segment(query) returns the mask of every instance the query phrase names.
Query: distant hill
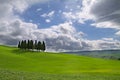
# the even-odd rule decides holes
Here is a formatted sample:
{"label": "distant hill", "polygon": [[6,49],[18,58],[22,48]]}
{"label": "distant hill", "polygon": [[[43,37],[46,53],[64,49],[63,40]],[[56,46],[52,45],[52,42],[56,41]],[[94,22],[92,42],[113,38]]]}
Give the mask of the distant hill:
{"label": "distant hill", "polygon": [[95,57],[103,58],[110,59],[120,60],[120,50],[96,50],[92,51],[83,51],[69,52],[64,52],[70,54],[75,54],[88,56]]}

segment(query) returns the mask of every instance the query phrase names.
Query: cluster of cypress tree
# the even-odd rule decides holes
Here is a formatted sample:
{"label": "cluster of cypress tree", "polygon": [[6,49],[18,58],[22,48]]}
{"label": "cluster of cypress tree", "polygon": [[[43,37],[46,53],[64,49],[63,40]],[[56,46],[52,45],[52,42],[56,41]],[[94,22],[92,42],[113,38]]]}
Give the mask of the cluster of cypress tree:
{"label": "cluster of cypress tree", "polygon": [[25,50],[31,50],[44,51],[46,50],[45,42],[43,40],[43,42],[35,40],[36,41],[31,40],[25,41],[27,40],[21,40],[23,41],[19,41],[18,46],[18,48]]}

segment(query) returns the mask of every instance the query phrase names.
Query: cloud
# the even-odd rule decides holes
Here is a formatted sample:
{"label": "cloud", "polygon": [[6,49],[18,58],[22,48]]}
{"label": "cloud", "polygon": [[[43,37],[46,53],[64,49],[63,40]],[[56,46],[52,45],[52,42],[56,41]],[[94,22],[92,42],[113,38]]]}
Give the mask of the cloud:
{"label": "cloud", "polygon": [[[84,33],[82,32],[77,32],[75,28],[73,27],[71,22],[64,22],[66,23],[62,23],[58,25],[51,26],[51,27],[46,29],[42,29],[41,36],[44,36],[42,37],[47,43],[46,42],[47,46],[47,49],[50,51],[54,51],[52,50],[57,51],[62,51],[77,50],[81,50],[84,43],[85,46],[86,43],[85,42],[81,42],[81,40],[79,40],[80,38],[79,39],[75,37],[81,36],[81,39],[83,35],[84,37]],[[40,32],[41,31],[38,31],[38,35]]]}
{"label": "cloud", "polygon": [[55,14],[55,11],[50,11],[52,12],[42,14],[41,17],[46,18],[50,18],[45,20],[46,23],[50,23],[54,14]]}
{"label": "cloud", "polygon": [[[42,29],[38,29],[38,26],[36,24],[23,22],[23,21],[19,19],[16,19],[10,22],[9,21],[1,22],[0,23],[1,27],[0,25],[0,43],[8,45],[16,45],[19,40],[25,39],[25,40],[29,39],[38,40],[42,40],[40,41],[44,40],[46,41],[47,49],[48,50],[60,51],[67,50],[72,50],[76,49],[75,50],[79,49],[81,45],[79,41],[75,38],[74,34],[77,34],[77,33],[74,27],[73,27],[71,22],[68,22],[62,23],[58,25],[51,26],[50,28]],[[79,33],[79,36],[83,36],[84,35],[80,35]]]}
{"label": "cloud", "polygon": [[[41,0],[28,0],[30,1],[26,0],[0,0],[0,13],[1,11],[0,16],[0,38],[1,36],[0,41],[0,43],[3,44],[12,45],[16,45],[19,40],[24,39],[30,39],[28,38],[34,39],[32,38],[36,39],[36,37],[32,34],[32,30],[33,31],[36,29],[37,25],[30,23],[23,22],[18,16],[19,15],[14,14],[17,12],[21,14],[23,12],[29,7],[38,2],[45,2]],[[48,0],[44,0],[46,1]]]}
{"label": "cloud", "polygon": [[[108,39],[106,38],[106,39],[102,39],[102,40],[96,40],[96,41],[93,41],[94,43],[97,43],[96,46],[95,45],[93,49],[95,49],[98,48],[99,50],[107,50],[107,49],[119,49],[120,48],[119,44],[120,45],[120,42],[118,40],[114,40],[114,39],[108,38]],[[96,48],[95,47],[96,47]]]}
{"label": "cloud", "polygon": [[116,0],[100,0],[98,1],[92,0],[90,1],[94,4],[90,5],[89,6],[89,10],[88,10],[90,15],[93,15],[91,19],[92,20],[96,22],[90,25],[100,28],[110,28],[118,30],[119,31],[115,33],[115,37],[116,35],[119,36],[120,36],[119,32],[120,34],[120,1]]}
{"label": "cloud", "polygon": [[50,18],[54,15],[55,11],[50,11],[52,12],[42,14],[41,17],[45,17],[43,18],[49,17]]}
{"label": "cloud", "polygon": [[[79,22],[80,23],[84,24],[86,22],[84,21],[91,20],[95,22],[96,23],[91,24],[94,26],[100,28],[107,28],[120,29],[120,8],[119,4],[120,6],[120,1],[116,0],[83,0],[82,3],[82,5],[79,10],[76,11],[76,10],[65,12],[62,14],[66,17],[64,18],[70,19],[74,21],[75,20]],[[78,5],[77,3],[76,5]]]}
{"label": "cloud", "polygon": [[16,11],[20,13],[21,13],[27,9],[29,7],[37,3],[43,3],[48,1],[50,0],[0,0],[0,12],[3,8],[3,10],[6,10],[4,11],[3,12],[7,11],[5,12],[11,12]]}
{"label": "cloud", "polygon": [[[58,25],[51,26],[50,28],[39,30],[38,31],[39,36],[38,37],[41,41],[42,39],[46,41],[48,51],[66,51],[81,50],[97,50],[112,49],[118,49],[120,48],[119,44],[120,46],[120,42],[116,40],[115,40],[112,38],[105,38],[98,40],[88,40],[83,38],[85,35],[85,33],[81,32],[77,32],[75,28],[73,27],[71,22],[64,22],[66,23],[62,23]],[[37,34],[36,32],[35,34]]]}
{"label": "cloud", "polygon": [[47,22],[45,23],[50,23],[52,21],[49,19],[44,20]]}
{"label": "cloud", "polygon": [[38,12],[42,10],[42,9],[43,8],[39,8],[35,10]]}
{"label": "cloud", "polygon": [[[74,34],[76,31],[77,30],[73,27],[71,22],[65,22],[65,23],[54,26],[52,26],[52,29],[57,32],[57,33],[68,34]],[[57,30],[58,31],[56,31],[56,30]]]}
{"label": "cloud", "polygon": [[75,28],[73,27],[71,22],[68,22],[62,23],[58,25],[51,26],[50,28],[42,29],[38,29],[38,26],[35,24],[31,23],[27,23],[22,21],[18,19],[15,20],[11,22],[7,22],[1,23],[0,24],[2,27],[0,27],[0,43],[10,45],[16,45],[16,43],[20,40],[25,39],[42,40],[40,41],[44,40],[46,41],[47,49],[47,51],[61,51],[84,50],[91,50],[112,49],[114,48],[115,49],[119,48],[120,42],[119,42],[115,40],[110,38],[106,38],[101,40],[89,40],[83,39],[83,38],[85,34],[82,32],[77,32]]}
{"label": "cloud", "polygon": [[[77,22],[81,24],[86,24],[86,21],[90,20],[94,23],[91,23],[91,27],[92,26],[99,28],[111,28],[117,30],[115,31],[119,31],[115,33],[115,37],[116,35],[119,36],[120,36],[119,34],[120,30],[120,8],[119,4],[120,6],[120,1],[116,0],[83,0],[82,2],[82,6],[78,6],[80,7],[80,9],[76,11],[77,10],[72,9],[74,10],[72,11],[63,12],[64,19],[65,17],[66,19],[66,20],[74,22]],[[77,5],[80,3],[76,4]]]}
{"label": "cloud", "polygon": [[67,17],[67,20],[76,19],[76,18],[75,14],[74,16],[72,12],[63,12],[62,15],[63,13],[63,17],[64,15],[66,19]]}
{"label": "cloud", "polygon": [[13,19],[17,17],[19,17],[14,13],[18,13],[21,14],[29,7],[37,3],[43,3],[47,1],[50,1],[48,0],[0,0],[0,13],[1,11],[0,16],[0,20],[3,20],[1,21],[5,20],[9,20],[10,19],[11,21],[11,17]]}
{"label": "cloud", "polygon": [[119,31],[115,33],[115,35],[120,36],[120,31]]}
{"label": "cloud", "polygon": [[[72,22],[76,22],[75,21],[81,24],[82,24],[86,23],[84,22],[88,20],[93,20],[93,16],[94,15],[90,14],[91,5],[92,6],[95,0],[83,0],[79,2],[77,0],[75,1],[70,3],[74,4],[76,5],[74,6],[68,5],[71,6],[71,8],[74,10],[70,10],[66,12],[63,12],[63,16],[68,20],[71,20]],[[67,6],[69,3],[66,4]]]}
{"label": "cloud", "polygon": [[[27,39],[36,39],[35,35],[31,34],[37,29],[37,25],[30,23],[26,23],[18,19],[10,22],[6,21],[7,22],[1,22],[0,25],[0,32],[1,40],[0,38],[1,43],[11,45],[15,45],[16,44],[18,40]],[[11,42],[11,41],[15,43],[14,44],[12,43]]]}
{"label": "cloud", "polygon": [[[49,28],[43,29],[39,29],[37,25],[31,22],[32,23],[25,22],[16,14],[14,13],[18,13],[22,14],[26,9],[35,4],[39,2],[40,3],[42,3],[50,0],[0,0],[0,38],[0,42],[1,44],[12,45],[16,45],[19,40],[25,39],[42,40],[40,41],[44,40],[46,41],[47,49],[48,50],[56,51],[75,50],[87,50],[100,49],[104,49],[119,48],[120,43],[116,40],[112,39],[109,38],[109,39],[93,40],[88,40],[83,38],[86,34],[83,32],[77,32],[77,31],[73,25],[72,19],[75,19],[82,23],[86,20],[90,19],[97,20],[98,22],[100,21],[96,19],[97,17],[96,15],[95,18],[91,18],[91,16],[87,15],[90,11],[88,4],[87,6],[89,0],[84,0],[83,2],[84,4],[82,10],[81,8],[81,12],[75,12],[75,15],[74,12],[63,12],[63,15],[67,17],[65,18],[71,18],[71,20],[65,21],[67,22],[60,23],[57,25],[50,26]],[[51,18],[55,14],[55,10],[41,16]],[[117,12],[111,13],[114,14],[115,14],[119,12],[118,10]],[[96,13],[92,13],[92,11],[91,10],[91,14],[94,14]],[[49,18],[47,21],[48,22],[50,22]],[[93,8],[93,3],[91,3],[91,4]],[[120,33],[115,33],[118,34]],[[91,0],[93,1],[95,0]],[[117,24],[116,22],[115,24]]]}
{"label": "cloud", "polygon": [[97,1],[94,1],[94,4],[89,7],[91,7],[90,10],[90,14],[94,15],[94,19],[93,19],[95,22],[93,25],[100,28],[107,28],[120,29],[119,19],[120,17],[120,13],[119,15],[120,10],[120,6],[118,5],[120,5],[120,1],[116,0],[108,0],[110,1],[106,0],[101,0]]}

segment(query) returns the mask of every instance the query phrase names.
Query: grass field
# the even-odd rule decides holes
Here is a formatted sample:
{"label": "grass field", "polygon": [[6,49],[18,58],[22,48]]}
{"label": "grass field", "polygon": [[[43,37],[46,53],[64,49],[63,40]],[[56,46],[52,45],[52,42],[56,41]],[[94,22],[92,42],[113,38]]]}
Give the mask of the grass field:
{"label": "grass field", "polygon": [[4,46],[0,46],[0,80],[120,80],[120,61],[116,60],[110,60],[100,59],[88,57],[75,55],[71,54],[55,53],[48,53],[38,52],[22,51],[16,48],[8,47]]}

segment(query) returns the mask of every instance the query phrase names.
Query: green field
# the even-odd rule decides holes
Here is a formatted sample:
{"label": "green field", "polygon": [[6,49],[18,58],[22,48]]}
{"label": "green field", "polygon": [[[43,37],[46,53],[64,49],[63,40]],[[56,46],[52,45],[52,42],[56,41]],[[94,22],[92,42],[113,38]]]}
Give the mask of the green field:
{"label": "green field", "polygon": [[120,61],[116,60],[110,60],[100,59],[89,57],[75,55],[71,54],[55,53],[36,52],[24,51],[18,49],[13,47],[0,46],[0,80],[120,80]]}

